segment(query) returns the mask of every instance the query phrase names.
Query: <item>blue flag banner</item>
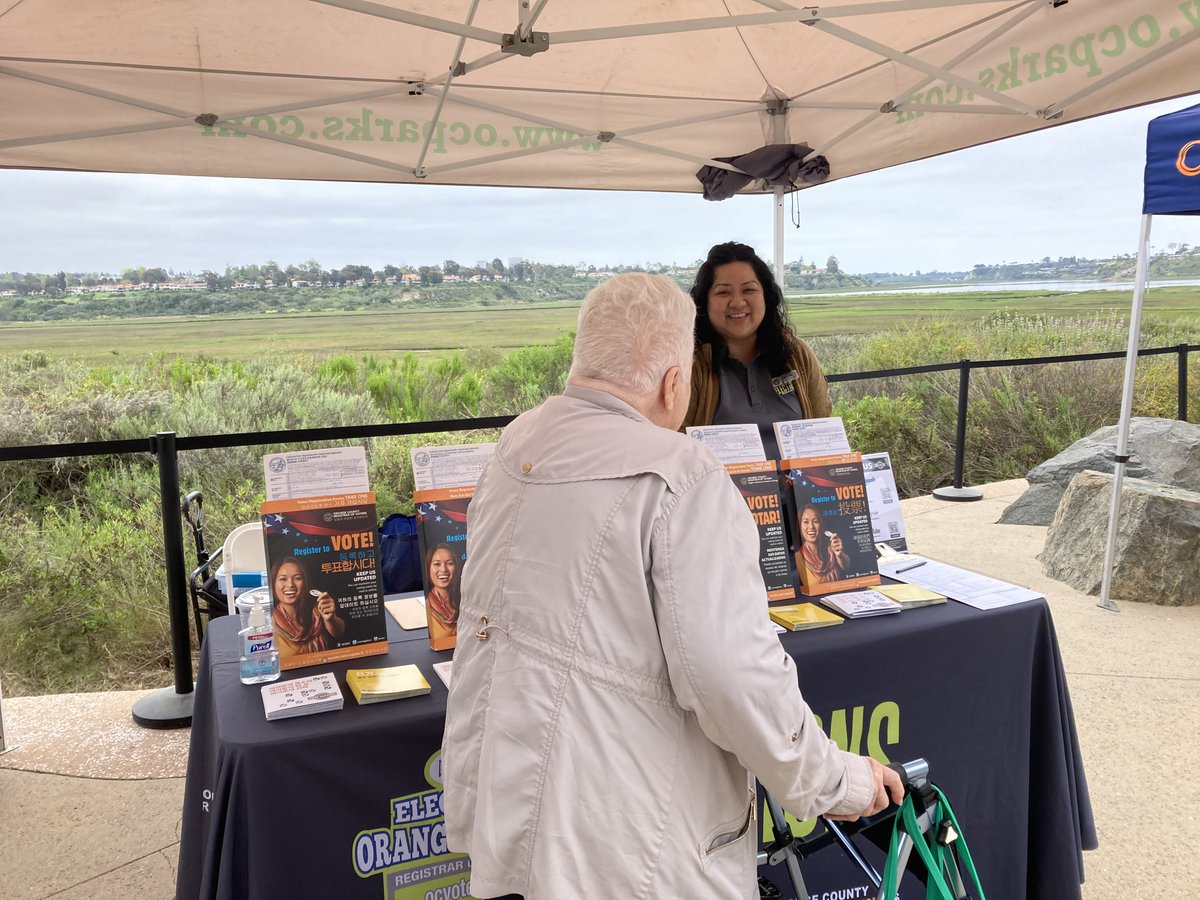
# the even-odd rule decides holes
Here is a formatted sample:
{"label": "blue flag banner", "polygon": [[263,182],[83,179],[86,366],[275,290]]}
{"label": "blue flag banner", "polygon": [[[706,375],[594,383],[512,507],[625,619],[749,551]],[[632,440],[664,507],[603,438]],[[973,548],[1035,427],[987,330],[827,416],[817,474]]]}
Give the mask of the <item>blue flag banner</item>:
{"label": "blue flag banner", "polygon": [[1200,215],[1200,104],[1152,120],[1148,126],[1143,214]]}

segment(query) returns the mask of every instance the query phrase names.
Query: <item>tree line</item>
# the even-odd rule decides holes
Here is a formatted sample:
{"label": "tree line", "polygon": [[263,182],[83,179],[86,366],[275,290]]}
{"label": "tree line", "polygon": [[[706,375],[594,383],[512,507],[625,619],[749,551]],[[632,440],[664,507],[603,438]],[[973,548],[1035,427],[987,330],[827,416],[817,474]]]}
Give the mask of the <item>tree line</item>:
{"label": "tree line", "polygon": [[[522,259],[505,264],[499,257],[470,266],[449,258],[440,265],[386,265],[377,269],[361,263],[326,269],[315,259],[282,267],[272,259],[260,264],[227,266],[223,272],[182,273],[161,267],[129,266],[118,274],[94,272],[23,273],[16,271],[0,272],[0,296],[57,295],[92,290],[155,288],[171,282],[187,282],[213,292],[247,288],[366,286],[403,283],[430,286],[453,282],[486,283],[504,282],[533,283],[632,271],[671,275],[686,288],[690,286],[701,259],[686,266],[659,263],[608,265],[543,263]],[[833,290],[900,282],[912,283],[1080,279],[1097,280],[1126,280],[1133,277],[1136,259],[1132,254],[1100,259],[1074,256],[1015,263],[975,264],[970,270],[921,272],[911,274],[883,273],[849,274],[842,269],[836,256],[830,254],[823,268],[800,257],[785,264],[785,287],[790,290]],[[1200,278],[1200,248],[1173,242],[1151,256],[1149,271],[1151,278]]]}
{"label": "tree line", "polygon": [[89,289],[100,291],[115,288],[155,287],[171,282],[202,284],[210,291],[228,290],[240,287],[264,288],[294,286],[343,287],[349,285],[389,284],[401,281],[432,285],[453,281],[484,282],[533,282],[574,277],[579,273],[640,271],[669,272],[675,267],[659,264],[598,267],[590,264],[564,265],[520,259],[506,264],[499,257],[470,266],[449,258],[440,265],[417,266],[388,264],[378,269],[360,263],[326,269],[316,260],[282,266],[272,259],[260,264],[227,266],[223,272],[204,270],[200,273],[178,272],[172,269],[140,266],[122,269],[119,274],[94,272],[23,273],[16,271],[0,273],[0,292],[19,295],[42,294],[53,295]]}
{"label": "tree line", "polygon": [[[498,257],[471,266],[449,258],[440,265],[386,265],[377,269],[361,263],[326,269],[315,259],[281,266],[272,259],[260,264],[227,266],[222,273],[207,269],[199,273],[184,273],[160,267],[135,266],[123,269],[119,274],[91,272],[22,273],[15,271],[0,274],[0,293],[20,295],[78,293],[90,288],[99,291],[145,287],[153,288],[173,281],[205,286],[211,292],[246,288],[367,286],[374,284],[416,283],[425,286],[454,282],[532,282],[635,271],[674,276],[689,285],[702,261],[698,259],[687,266],[661,263],[598,265],[581,262],[575,265],[534,262],[526,259],[510,260],[508,266]],[[829,256],[823,269],[800,258],[785,264],[788,288],[829,288],[870,284],[868,280],[842,272],[836,256]]]}

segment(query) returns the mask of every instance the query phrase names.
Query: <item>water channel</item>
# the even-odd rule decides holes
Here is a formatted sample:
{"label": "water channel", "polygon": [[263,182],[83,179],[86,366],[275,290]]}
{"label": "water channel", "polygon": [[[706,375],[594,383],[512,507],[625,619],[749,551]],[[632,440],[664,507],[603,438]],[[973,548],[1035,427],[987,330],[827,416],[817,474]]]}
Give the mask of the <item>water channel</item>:
{"label": "water channel", "polygon": [[[1017,290],[1038,291],[1081,292],[1101,290],[1132,292],[1135,281],[1050,280],[1043,281],[987,282],[960,282],[929,285],[911,285],[852,289],[835,292],[804,292],[788,291],[788,297],[826,297],[846,295],[926,294],[1012,291]],[[1149,288],[1181,286],[1200,286],[1200,279],[1149,281]]]}

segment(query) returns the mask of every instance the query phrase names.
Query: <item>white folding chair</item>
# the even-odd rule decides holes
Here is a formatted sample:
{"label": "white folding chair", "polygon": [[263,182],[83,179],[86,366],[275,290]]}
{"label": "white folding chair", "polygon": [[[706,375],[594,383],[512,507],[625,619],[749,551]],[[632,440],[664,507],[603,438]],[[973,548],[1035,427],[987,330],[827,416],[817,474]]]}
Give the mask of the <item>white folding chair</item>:
{"label": "white folding chair", "polygon": [[224,542],[221,559],[227,582],[223,587],[228,597],[232,599],[234,592],[233,574],[238,573],[260,573],[267,569],[261,522],[252,522],[237,526],[231,531]]}

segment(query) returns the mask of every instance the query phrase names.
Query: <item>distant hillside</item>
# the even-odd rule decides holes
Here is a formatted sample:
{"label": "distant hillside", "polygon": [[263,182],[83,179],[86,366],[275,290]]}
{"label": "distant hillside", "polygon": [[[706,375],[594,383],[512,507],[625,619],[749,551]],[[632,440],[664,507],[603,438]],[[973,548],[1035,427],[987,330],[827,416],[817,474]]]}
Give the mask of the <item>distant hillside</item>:
{"label": "distant hillside", "polygon": [[[525,262],[506,269],[498,258],[486,267],[463,268],[450,259],[441,267],[425,266],[416,271],[388,265],[376,273],[366,266],[346,266],[339,270],[323,270],[314,262],[308,268],[253,265],[227,268],[225,275],[184,276],[157,269],[126,270],[119,276],[96,273],[0,273],[0,322],[36,322],[143,317],[305,313],[396,308],[505,308],[538,304],[579,302],[600,279],[624,271],[644,271],[641,266],[579,269]],[[835,256],[830,256],[822,269],[800,260],[785,265],[785,289],[789,292],[851,292],[879,286],[989,283],[1064,280],[1133,280],[1137,258],[1130,254],[1110,259],[1063,257],[1024,263],[977,264],[970,271],[850,274],[841,269]],[[1200,248],[1174,244],[1150,261],[1150,276],[1156,279],[1200,278]],[[668,275],[687,291],[694,281],[697,263],[691,266],[655,265],[648,270]]]}
{"label": "distant hillside", "polygon": [[[1045,257],[1041,261],[1022,263],[976,264],[970,271],[946,272],[918,272],[910,274],[886,273],[866,273],[864,277],[880,285],[1076,280],[1127,281],[1135,279],[1136,254],[1127,254],[1109,259],[1090,259],[1083,257],[1061,257],[1056,260]],[[1200,247],[1193,248],[1185,244],[1171,244],[1167,252],[1155,255],[1150,259],[1149,274],[1152,279],[1173,279],[1200,278]]]}
{"label": "distant hillside", "polygon": [[274,314],[305,313],[394,308],[500,307],[560,302],[578,302],[596,281],[558,279],[535,282],[425,285],[417,287],[402,285],[271,287],[206,291],[174,291],[162,289],[137,289],[118,292],[96,292],[50,295],[0,296],[0,322],[39,322],[109,318],[222,315],[255,313]]}

